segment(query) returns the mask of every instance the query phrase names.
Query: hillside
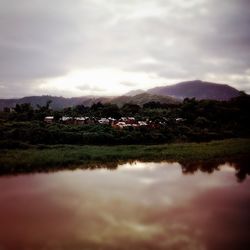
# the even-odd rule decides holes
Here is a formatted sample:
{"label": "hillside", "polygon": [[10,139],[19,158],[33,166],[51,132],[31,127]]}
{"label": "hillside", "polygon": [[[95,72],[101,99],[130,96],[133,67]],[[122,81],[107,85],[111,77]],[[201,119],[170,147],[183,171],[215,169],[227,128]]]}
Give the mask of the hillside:
{"label": "hillside", "polygon": [[147,93],[143,93],[133,96],[122,96],[114,98],[110,101],[111,103],[116,104],[120,107],[126,103],[136,104],[141,106],[146,103],[149,102],[153,102],[151,101],[158,102],[172,104],[178,103],[181,101],[176,98],[168,96],[155,95],[153,94]]}
{"label": "hillside", "polygon": [[126,103],[131,103],[141,105],[152,101],[164,103],[178,103],[182,99],[187,98],[185,97],[191,98],[195,97],[197,99],[228,100],[239,95],[240,92],[236,89],[228,85],[224,84],[220,84],[196,80],[194,81],[188,81],[179,83],[172,85],[158,87],[152,88],[146,92],[142,90],[133,90],[121,96],[115,97],[101,97],[89,96],[66,98],[62,97],[50,96],[34,96],[26,97],[18,99],[0,99],[0,111],[5,107],[15,107],[16,104],[26,103],[30,103],[34,108],[38,105],[45,105],[48,100],[52,101],[51,107],[55,110],[78,105],[82,104],[86,106],[90,106],[94,103],[100,102],[105,103],[112,103],[121,106]]}
{"label": "hillside", "polygon": [[52,96],[28,96],[30,97],[26,97],[18,99],[0,99],[0,107],[1,111],[4,107],[15,107],[16,104],[29,103],[34,107],[38,105],[42,106],[45,105],[48,100],[52,101],[51,105],[52,109],[56,109],[55,110],[64,108],[74,106],[81,104],[88,106],[92,105],[95,102],[104,102],[110,98],[96,98],[91,96],[79,97],[68,98]]}
{"label": "hillside", "polygon": [[147,92],[141,89],[136,89],[138,90],[132,90],[128,92],[125,94],[123,95],[128,96],[134,96]]}
{"label": "hillside", "polygon": [[183,82],[168,86],[165,86],[153,88],[148,90],[148,93],[159,95],[165,95],[183,99],[187,97],[190,98],[203,99],[224,100],[228,100],[239,95],[239,91],[236,89],[228,85],[224,84],[220,84],[208,82],[204,82],[199,80],[194,80],[196,81],[189,81]]}
{"label": "hillside", "polygon": [[0,107],[1,111],[4,107],[15,107],[16,104],[29,103],[34,107],[38,105],[42,106],[45,105],[48,100],[52,101],[51,105],[52,109],[56,110],[74,106],[82,104],[86,106],[90,106],[94,103],[100,102],[104,103],[108,103],[117,104],[118,106],[122,106],[126,103],[130,103],[137,104],[142,106],[143,104],[148,102],[153,101],[164,103],[177,103],[178,101],[177,99],[172,97],[155,95],[147,93],[143,93],[138,95],[132,96],[106,97],[92,97],[94,96],[78,97],[69,98],[50,96],[34,96],[26,97],[18,99],[0,99]]}

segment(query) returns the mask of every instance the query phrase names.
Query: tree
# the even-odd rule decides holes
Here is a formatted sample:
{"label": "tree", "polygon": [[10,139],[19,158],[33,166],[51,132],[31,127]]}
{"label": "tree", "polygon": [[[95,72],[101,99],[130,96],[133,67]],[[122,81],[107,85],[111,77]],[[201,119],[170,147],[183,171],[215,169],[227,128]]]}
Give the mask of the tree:
{"label": "tree", "polygon": [[51,100],[48,100],[44,106],[37,105],[36,116],[37,119],[40,120],[44,120],[45,117],[49,115],[51,115],[52,110],[51,110],[50,106],[52,102]]}
{"label": "tree", "polygon": [[132,115],[133,116],[138,113],[139,113],[140,109],[141,109],[139,105],[135,104],[127,103],[126,104],[125,103],[121,109],[122,113],[127,116],[129,115],[130,116]]}
{"label": "tree", "polygon": [[163,105],[159,102],[152,101],[147,103],[146,102],[143,106],[143,109],[158,109],[163,107]]}
{"label": "tree", "polygon": [[116,119],[120,117],[121,117],[119,108],[118,107],[116,104],[104,104],[103,108],[102,109],[102,116],[105,117],[109,117],[116,118]]}
{"label": "tree", "polygon": [[85,107],[84,105],[78,105],[74,107],[74,110],[77,115],[86,115],[88,113],[89,109],[89,107]]}
{"label": "tree", "polygon": [[32,119],[34,115],[34,111],[33,108],[30,103],[24,103],[22,104],[16,104],[15,109],[14,107],[14,112],[12,116],[15,120],[20,120],[25,121],[30,120]]}

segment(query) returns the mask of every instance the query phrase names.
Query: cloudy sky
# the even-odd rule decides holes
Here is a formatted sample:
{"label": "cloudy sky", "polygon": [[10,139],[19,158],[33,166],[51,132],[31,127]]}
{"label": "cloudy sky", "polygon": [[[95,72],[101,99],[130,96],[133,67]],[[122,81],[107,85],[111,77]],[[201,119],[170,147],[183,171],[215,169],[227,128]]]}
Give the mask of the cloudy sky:
{"label": "cloudy sky", "polygon": [[52,94],[66,96],[99,95],[112,95],[121,94],[133,89],[145,89],[156,86],[176,83],[180,81],[198,79],[228,84],[250,93],[250,0],[110,0],[0,0],[0,98],[19,97],[30,95]]}

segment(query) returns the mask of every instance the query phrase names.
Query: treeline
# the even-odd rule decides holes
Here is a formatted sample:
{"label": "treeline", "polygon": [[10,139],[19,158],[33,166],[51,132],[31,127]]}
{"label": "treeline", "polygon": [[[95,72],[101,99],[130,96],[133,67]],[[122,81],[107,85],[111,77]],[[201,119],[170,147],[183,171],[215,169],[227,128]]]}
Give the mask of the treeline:
{"label": "treeline", "polygon": [[[120,108],[114,104],[107,104],[97,103],[89,107],[82,105],[66,108],[60,111],[55,111],[50,108],[50,101],[44,106],[38,106],[34,108],[29,104],[19,104],[12,110],[6,108],[0,115],[0,147],[4,148],[27,147],[40,144],[79,144],[77,145],[92,144],[98,145],[105,144],[154,144],[181,141],[208,141],[210,140],[250,136],[250,96],[242,93],[242,95],[229,101],[222,101],[185,99],[181,104],[164,104],[157,102],[150,102],[143,105],[142,107],[135,104],[126,104]],[[124,117],[133,117],[137,120],[143,120],[151,122],[158,126],[146,126],[135,128],[116,129],[108,125],[92,124],[94,125],[67,125],[60,122],[62,116],[78,117],[83,116],[94,117],[98,119],[102,117],[111,117],[117,119]],[[56,122],[52,124],[43,123],[45,116],[54,116]]]}

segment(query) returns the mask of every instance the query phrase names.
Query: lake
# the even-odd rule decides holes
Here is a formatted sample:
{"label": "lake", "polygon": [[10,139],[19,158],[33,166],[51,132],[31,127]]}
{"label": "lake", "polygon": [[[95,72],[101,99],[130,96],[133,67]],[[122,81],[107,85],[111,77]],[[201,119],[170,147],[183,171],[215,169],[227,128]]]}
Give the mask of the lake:
{"label": "lake", "polygon": [[192,164],[181,165],[177,163],[149,163],[136,162],[118,165],[116,168],[80,169],[72,171],[67,170],[51,173],[26,174],[14,176],[0,176],[0,250],[25,249],[52,250],[76,250],[80,249],[109,250],[117,249],[154,250],[162,249],[181,250],[195,250],[250,249],[250,182],[249,177],[240,166],[227,163],[213,166],[203,166]]}

